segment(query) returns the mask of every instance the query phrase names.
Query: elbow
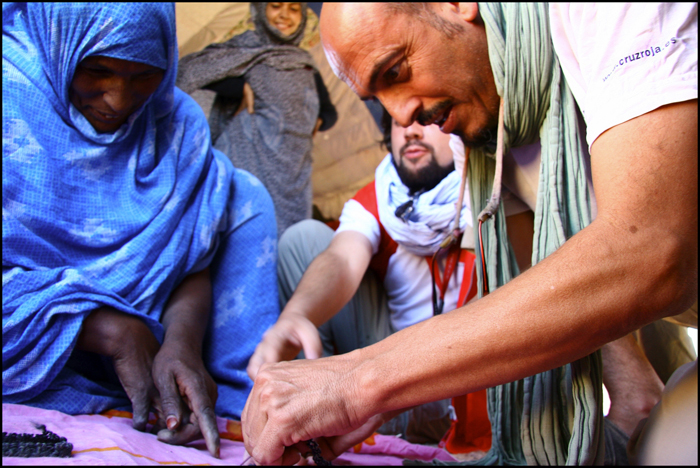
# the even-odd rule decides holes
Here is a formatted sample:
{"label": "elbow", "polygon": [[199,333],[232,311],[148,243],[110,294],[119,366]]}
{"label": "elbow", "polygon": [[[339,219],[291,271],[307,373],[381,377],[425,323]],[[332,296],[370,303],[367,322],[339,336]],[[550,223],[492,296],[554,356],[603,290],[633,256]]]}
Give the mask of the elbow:
{"label": "elbow", "polygon": [[637,291],[648,291],[639,295],[640,307],[647,309],[655,320],[685,312],[697,299],[698,293],[698,248],[697,240],[684,239],[677,235],[665,233],[667,235],[656,237],[652,247],[646,250],[651,253],[645,256],[643,264],[639,266],[645,277],[645,281],[640,282],[644,286]]}

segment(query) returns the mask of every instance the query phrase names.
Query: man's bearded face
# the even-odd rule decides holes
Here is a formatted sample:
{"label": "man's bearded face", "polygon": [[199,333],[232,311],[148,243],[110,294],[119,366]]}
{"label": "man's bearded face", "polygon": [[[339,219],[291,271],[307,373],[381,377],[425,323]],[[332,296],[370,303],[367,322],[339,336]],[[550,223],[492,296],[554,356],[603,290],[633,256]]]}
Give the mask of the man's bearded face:
{"label": "man's bearded face", "polygon": [[[392,160],[396,168],[401,181],[408,187],[410,192],[414,193],[421,190],[428,191],[438,185],[441,180],[451,173],[454,169],[454,164],[453,162],[446,166],[441,166],[438,162],[435,156],[435,148],[428,143],[414,140],[410,140],[403,145],[399,151],[399,158],[393,157]],[[428,153],[425,157],[428,158],[427,162],[419,167],[406,162],[405,153],[412,150],[416,150],[421,148]]]}

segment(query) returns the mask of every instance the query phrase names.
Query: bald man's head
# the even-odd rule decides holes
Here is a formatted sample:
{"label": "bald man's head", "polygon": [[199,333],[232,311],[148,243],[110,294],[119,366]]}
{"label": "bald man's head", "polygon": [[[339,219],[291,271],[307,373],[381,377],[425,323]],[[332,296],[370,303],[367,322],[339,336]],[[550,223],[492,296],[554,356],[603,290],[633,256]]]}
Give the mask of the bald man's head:
{"label": "bald man's head", "polygon": [[458,133],[471,147],[485,143],[490,129],[496,126],[499,99],[497,95],[489,62],[485,31],[479,17],[477,4],[337,3],[324,3],[320,22],[322,43],[328,60],[336,75],[352,88],[363,99],[378,98],[396,121],[404,127],[416,121],[423,125],[438,124],[445,133]]}

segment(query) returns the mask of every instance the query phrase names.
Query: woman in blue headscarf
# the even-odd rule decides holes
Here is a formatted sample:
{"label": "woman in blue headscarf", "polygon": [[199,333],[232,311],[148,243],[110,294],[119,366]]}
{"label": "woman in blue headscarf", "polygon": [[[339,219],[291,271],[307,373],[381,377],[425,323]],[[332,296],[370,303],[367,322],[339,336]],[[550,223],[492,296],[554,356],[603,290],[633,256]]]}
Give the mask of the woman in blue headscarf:
{"label": "woman in blue headscarf", "polygon": [[157,412],[160,440],[180,444],[202,433],[212,454],[218,454],[219,438],[214,414],[238,419],[252,385],[245,371],[247,362],[263,333],[279,314],[276,283],[276,228],[271,198],[259,181],[245,171],[234,169],[227,157],[211,147],[207,122],[198,104],[174,86],[178,65],[173,4],[37,4],[3,4],[3,402],[24,404],[78,414],[132,406],[135,428],[144,430],[151,407]]}

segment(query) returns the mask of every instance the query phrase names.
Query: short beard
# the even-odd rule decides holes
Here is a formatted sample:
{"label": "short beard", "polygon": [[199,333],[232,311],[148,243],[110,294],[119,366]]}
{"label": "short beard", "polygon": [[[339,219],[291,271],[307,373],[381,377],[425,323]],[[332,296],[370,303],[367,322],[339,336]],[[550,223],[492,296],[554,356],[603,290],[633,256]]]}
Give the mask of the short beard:
{"label": "short beard", "polygon": [[[403,184],[409,189],[409,193],[413,194],[420,191],[425,192],[432,190],[435,187],[454,170],[454,162],[445,167],[439,165],[435,157],[434,148],[428,144],[414,141],[406,143],[399,152],[398,164],[396,159],[393,155],[391,159]],[[407,147],[416,145],[422,146],[430,152],[430,160],[428,165],[416,171],[409,170],[404,163],[403,154]]]}

